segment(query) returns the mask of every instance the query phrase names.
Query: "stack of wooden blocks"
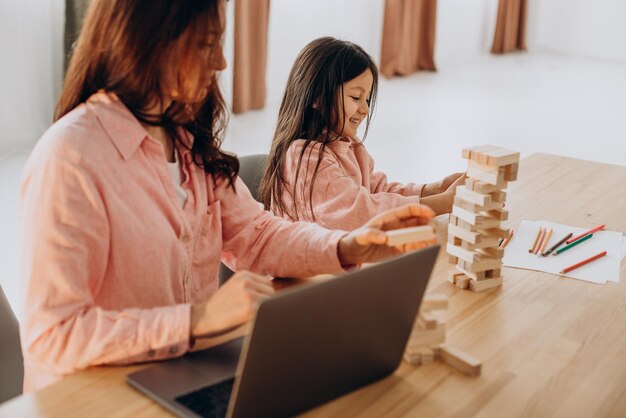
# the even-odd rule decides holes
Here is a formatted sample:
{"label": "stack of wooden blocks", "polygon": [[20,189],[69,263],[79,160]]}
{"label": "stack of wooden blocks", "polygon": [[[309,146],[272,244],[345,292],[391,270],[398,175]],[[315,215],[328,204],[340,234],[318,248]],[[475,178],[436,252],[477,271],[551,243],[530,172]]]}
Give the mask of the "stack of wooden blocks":
{"label": "stack of wooden blocks", "polygon": [[463,149],[462,155],[468,162],[467,179],[465,185],[457,188],[448,230],[447,252],[451,257],[450,261],[456,265],[456,269],[450,272],[449,280],[461,288],[479,292],[502,284],[501,266],[504,249],[499,247],[499,242],[508,235],[508,231],[502,228],[501,222],[508,219],[508,213],[504,207],[508,182],[517,180],[519,153],[489,145]]}
{"label": "stack of wooden blocks", "polygon": [[430,364],[437,360],[442,360],[465,374],[472,376],[480,376],[481,368],[480,361],[458,350],[444,344],[446,336],[445,329],[445,316],[448,306],[448,298],[444,295],[434,295],[425,297],[421,304],[420,311],[405,350],[404,357],[407,362],[413,365]]}

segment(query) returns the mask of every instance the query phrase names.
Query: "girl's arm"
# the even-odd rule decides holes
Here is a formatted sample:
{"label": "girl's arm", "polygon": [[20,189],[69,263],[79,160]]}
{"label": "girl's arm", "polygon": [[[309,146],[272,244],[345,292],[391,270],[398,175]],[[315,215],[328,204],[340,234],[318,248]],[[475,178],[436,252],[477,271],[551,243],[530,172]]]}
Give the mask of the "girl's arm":
{"label": "girl's arm", "polygon": [[103,284],[109,253],[109,226],[106,209],[97,188],[81,166],[80,157],[77,152],[61,151],[42,158],[34,158],[27,167],[21,189],[21,209],[24,295],[24,318],[21,329],[22,345],[27,369],[35,369],[41,385],[42,374],[48,376],[48,383],[58,377],[93,365],[126,363],[167,358],[181,355],[188,350],[190,323],[190,305],[167,306],[151,309],[107,309],[95,304],[95,295]]}
{"label": "girl's arm", "polygon": [[[420,197],[424,196],[424,190],[427,185],[410,183],[404,184],[396,182],[388,182],[386,174],[374,171],[374,159],[367,153],[369,168],[370,184],[372,193],[381,193],[379,192],[396,193],[405,196],[415,196]],[[363,148],[362,152],[366,152],[364,148]]]}

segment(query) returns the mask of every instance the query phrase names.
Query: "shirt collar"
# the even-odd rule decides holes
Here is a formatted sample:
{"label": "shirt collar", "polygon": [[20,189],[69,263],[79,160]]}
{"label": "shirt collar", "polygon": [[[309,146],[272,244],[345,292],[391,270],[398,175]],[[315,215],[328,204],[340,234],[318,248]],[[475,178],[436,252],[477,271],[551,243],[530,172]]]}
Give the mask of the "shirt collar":
{"label": "shirt collar", "polygon": [[130,158],[148,136],[147,132],[140,123],[118,97],[116,94],[106,92],[101,90],[90,97],[87,102],[87,106],[93,111],[120,154],[126,160]]}

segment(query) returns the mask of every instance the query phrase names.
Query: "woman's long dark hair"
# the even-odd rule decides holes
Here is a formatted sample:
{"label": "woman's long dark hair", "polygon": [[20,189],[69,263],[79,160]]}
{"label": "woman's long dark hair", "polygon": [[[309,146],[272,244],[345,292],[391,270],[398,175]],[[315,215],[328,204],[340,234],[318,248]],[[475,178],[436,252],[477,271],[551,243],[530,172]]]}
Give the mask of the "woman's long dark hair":
{"label": "woman's long dark hair", "polygon": [[227,121],[226,107],[214,73],[209,91],[203,101],[194,105],[173,101],[160,117],[150,116],[143,111],[163,100],[165,93],[163,62],[172,56],[174,44],[184,35],[189,37],[185,56],[180,56],[178,73],[185,71],[184,64],[193,58],[189,52],[194,34],[211,31],[222,32],[218,8],[218,0],[92,0],[69,64],[60,98],[56,107],[55,122],[101,89],[116,94],[141,123],[163,127],[171,139],[189,147],[181,138],[180,127],[185,129],[195,137],[191,150],[195,162],[213,177],[225,177],[233,187],[240,166],[237,158],[220,150],[223,134]]}
{"label": "woman's long dark hair", "polygon": [[[291,70],[279,112],[278,120],[267,165],[260,188],[260,198],[267,210],[274,202],[277,214],[284,215],[293,220],[299,220],[296,187],[304,154],[310,146],[309,155],[313,147],[319,146],[320,150],[309,188],[309,204],[312,218],[315,219],[312,206],[313,186],[327,144],[339,138],[332,131],[335,126],[344,126],[346,118],[338,125],[339,109],[343,107],[343,93],[343,84],[355,78],[369,69],[373,75],[373,82],[370,98],[370,111],[367,116],[364,138],[368,130],[376,99],[378,79],[378,71],[371,57],[358,45],[329,37],[324,37],[312,41],[300,52]],[[290,209],[283,201],[283,192],[289,185],[284,173],[286,154],[291,144],[300,138],[306,141],[299,156],[295,179],[290,190],[294,204]]]}

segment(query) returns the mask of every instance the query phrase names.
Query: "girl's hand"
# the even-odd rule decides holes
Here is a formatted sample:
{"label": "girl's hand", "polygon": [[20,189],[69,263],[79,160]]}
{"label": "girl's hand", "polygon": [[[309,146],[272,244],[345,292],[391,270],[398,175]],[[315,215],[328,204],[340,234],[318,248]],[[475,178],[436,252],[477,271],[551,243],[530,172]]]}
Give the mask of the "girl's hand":
{"label": "girl's hand", "polygon": [[252,320],[259,305],[262,300],[274,294],[271,278],[244,271],[236,273],[204,303],[191,306],[191,338],[208,337],[228,331]]}
{"label": "girl's hand", "polygon": [[338,246],[338,254],[341,264],[345,266],[352,265],[357,265],[367,262],[372,262],[405,252],[435,244],[435,240],[408,244],[396,247],[390,247],[386,245],[387,237],[384,231],[428,224],[435,215],[434,211],[427,206],[414,204],[388,210],[373,218],[363,226],[349,233],[340,240]]}
{"label": "girl's hand", "polygon": [[444,178],[441,182],[440,191],[439,193],[443,193],[447,191],[451,188],[456,189],[456,186],[464,184],[466,177],[465,171],[460,173],[454,173]]}

